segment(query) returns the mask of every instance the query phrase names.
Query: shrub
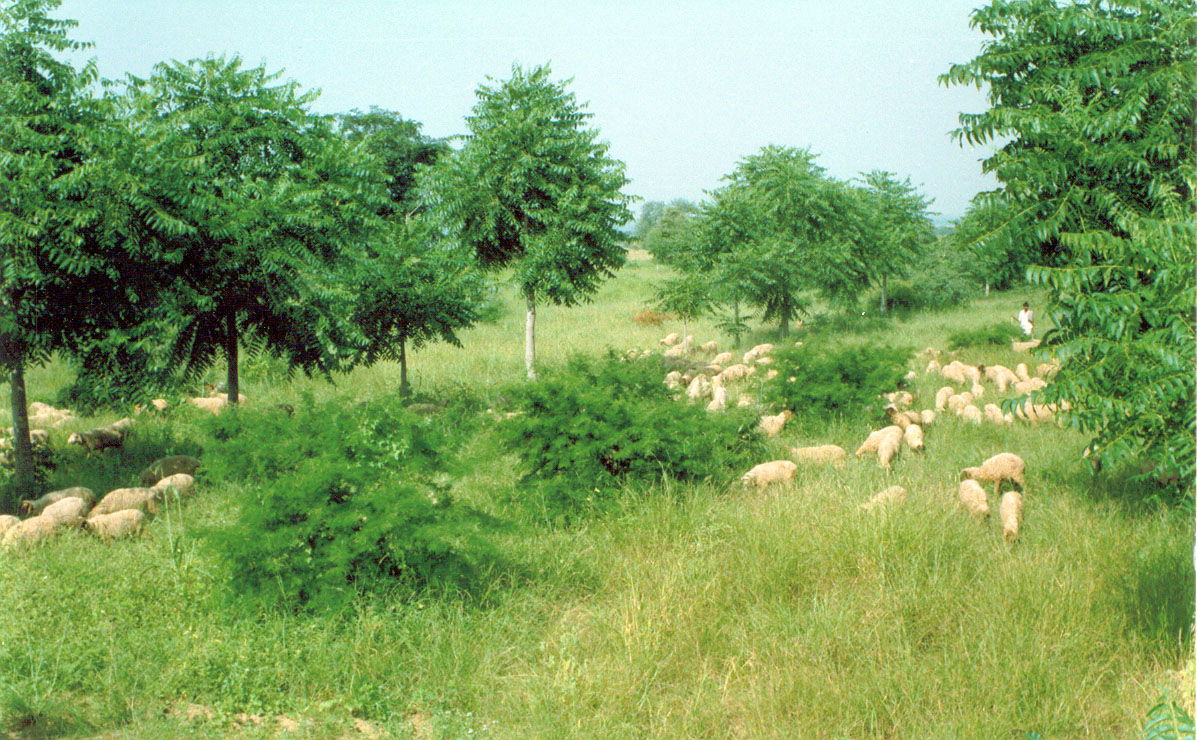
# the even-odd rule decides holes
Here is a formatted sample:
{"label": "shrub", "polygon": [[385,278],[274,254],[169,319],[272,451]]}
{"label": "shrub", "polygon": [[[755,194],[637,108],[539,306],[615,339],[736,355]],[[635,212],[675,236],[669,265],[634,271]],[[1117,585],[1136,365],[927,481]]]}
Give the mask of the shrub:
{"label": "shrub", "polygon": [[778,378],[763,385],[763,400],[776,406],[792,410],[796,417],[833,414],[852,416],[874,409],[883,402],[878,396],[897,389],[903,382],[909,351],[885,346],[867,345],[830,349],[821,343],[807,341],[802,347],[779,350],[775,353],[772,367],[778,370]]}
{"label": "shrub", "polygon": [[644,326],[661,326],[664,322],[675,320],[676,316],[667,312],[664,312],[651,309],[645,309],[636,314],[633,318],[633,321]]}
{"label": "shrub", "polygon": [[209,422],[216,440],[204,459],[209,474],[218,479],[263,484],[246,497],[236,523],[209,534],[209,541],[226,568],[233,593],[314,610],[338,609],[357,593],[400,586],[409,588],[469,577],[474,560],[490,551],[478,532],[474,515],[455,507],[438,481],[447,467],[430,426],[403,410],[396,399],[350,406],[336,401],[316,408],[309,397],[292,418],[280,412],[254,413],[230,410]]}
{"label": "shrub", "polygon": [[517,404],[524,413],[501,426],[502,442],[521,456],[527,480],[543,481],[544,508],[550,517],[566,517],[587,506],[600,507],[620,485],[630,482],[725,480],[757,457],[763,443],[753,431],[758,420],[752,413],[737,409],[717,414],[708,413],[702,405],[688,405],[675,399],[661,381],[666,371],[659,357],[624,363],[611,353],[604,359],[573,357],[566,367],[519,391]]}
{"label": "shrub", "polygon": [[948,345],[950,349],[990,345],[1003,346],[1009,346],[1013,340],[1022,338],[1022,333],[1018,327],[1011,324],[996,324],[975,329],[956,332],[949,336]]}

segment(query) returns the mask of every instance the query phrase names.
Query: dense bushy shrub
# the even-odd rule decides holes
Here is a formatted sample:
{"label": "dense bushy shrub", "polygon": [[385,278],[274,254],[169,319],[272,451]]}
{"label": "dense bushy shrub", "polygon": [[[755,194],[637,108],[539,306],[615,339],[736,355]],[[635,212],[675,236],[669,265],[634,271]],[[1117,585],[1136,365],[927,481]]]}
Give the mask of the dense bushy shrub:
{"label": "dense bushy shrub", "polygon": [[990,345],[999,346],[1009,346],[1012,341],[1024,338],[1020,328],[1012,324],[996,324],[975,329],[956,332],[950,335],[948,339],[948,348],[955,349]]}
{"label": "dense bushy shrub", "polygon": [[546,514],[566,517],[588,505],[600,506],[623,482],[671,479],[689,482],[726,479],[757,460],[762,442],[753,431],[758,419],[739,408],[716,414],[707,412],[703,405],[689,405],[674,398],[662,382],[666,371],[659,357],[624,363],[612,354],[602,359],[573,357],[566,367],[521,390],[516,403],[523,414],[503,423],[500,431],[505,445],[520,454],[528,479],[543,480]]}
{"label": "dense bushy shrub", "polygon": [[841,416],[851,416],[875,409],[884,403],[878,396],[899,388],[906,370],[906,363],[910,353],[906,350],[883,346],[866,345],[830,348],[819,342],[808,341],[801,347],[780,350],[775,353],[772,368],[779,370],[778,378],[763,385],[763,400],[779,408],[788,408],[798,416],[837,414]]}
{"label": "dense bushy shrub", "polygon": [[252,484],[235,524],[210,534],[211,543],[226,567],[233,592],[317,610],[340,607],[358,591],[378,591],[398,585],[412,587],[467,577],[474,561],[489,550],[479,535],[473,514],[453,505],[443,489],[442,476],[447,466],[431,426],[403,409],[396,400],[350,405],[338,401],[316,407],[309,398],[293,416],[280,412],[229,411],[210,421],[215,441],[205,453],[205,468],[213,478]]}

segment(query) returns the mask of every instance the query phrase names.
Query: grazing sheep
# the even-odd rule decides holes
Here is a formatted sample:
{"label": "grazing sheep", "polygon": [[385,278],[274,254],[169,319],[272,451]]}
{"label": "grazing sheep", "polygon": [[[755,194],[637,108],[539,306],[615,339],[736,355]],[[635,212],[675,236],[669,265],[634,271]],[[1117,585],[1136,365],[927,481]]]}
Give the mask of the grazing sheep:
{"label": "grazing sheep", "polygon": [[713,389],[712,394],[712,400],[707,406],[707,411],[716,412],[726,410],[727,392],[726,388],[722,386],[718,386]]}
{"label": "grazing sheep", "polygon": [[836,445],[829,444],[799,448],[791,448],[792,454],[797,462],[817,464],[831,464],[840,469],[844,468],[847,453],[844,449]]}
{"label": "grazing sheep", "polygon": [[762,415],[758,430],[768,436],[774,436],[780,433],[789,419],[793,418],[793,412],[787,409],[778,414],[772,416],[766,415]]}
{"label": "grazing sheep", "polygon": [[43,515],[39,515],[24,520],[7,530],[4,535],[3,544],[5,549],[24,544],[32,544],[43,540],[52,535],[59,526],[59,521]]}
{"label": "grazing sheep", "polygon": [[895,391],[895,392],[884,394],[884,398],[889,401],[898,411],[913,403],[913,395],[908,392],[903,392]]}
{"label": "grazing sheep", "polygon": [[1015,390],[1021,394],[1025,394],[1045,388],[1048,384],[1042,378],[1035,377],[1026,381],[1022,381],[1014,384]]}
{"label": "grazing sheep", "polygon": [[665,351],[663,356],[668,358],[679,357],[683,356],[687,350],[687,346],[683,344],[676,344]]}
{"label": "grazing sheep", "polygon": [[759,358],[767,354],[773,350],[774,345],[769,343],[765,343],[752,347],[743,357],[742,362],[746,365],[751,365]]}
{"label": "grazing sheep", "polygon": [[1040,363],[1037,367],[1037,376],[1048,379],[1054,376],[1059,369],[1059,365],[1052,363]]}
{"label": "grazing sheep", "polygon": [[142,511],[134,509],[126,509],[109,514],[90,517],[85,523],[85,527],[103,539],[113,539],[126,536],[140,535],[147,517]]}
{"label": "grazing sheep", "polygon": [[1026,363],[1019,362],[1014,369],[1014,374],[1017,376],[1018,380],[1025,382],[1030,380],[1030,377]]}
{"label": "grazing sheep", "polygon": [[735,355],[730,352],[725,352],[718,354],[713,358],[711,363],[726,366],[734,361]]}
{"label": "grazing sheep", "polygon": [[750,374],[750,368],[743,364],[734,364],[725,368],[719,375],[725,383],[735,382],[745,377]]}
{"label": "grazing sheep", "polygon": [[858,448],[855,453],[858,458],[862,458],[866,455],[874,453],[877,451],[882,441],[889,438],[895,438],[900,442],[903,438],[903,431],[900,427],[896,426],[888,426],[880,430],[871,433],[868,437]]}
{"label": "grazing sheep", "polygon": [[737,407],[743,408],[755,405],[756,402],[753,396],[749,394],[741,394],[737,400]]}
{"label": "grazing sheep", "polygon": [[899,504],[905,501],[907,497],[907,490],[901,486],[894,485],[878,493],[867,502],[861,504],[858,509],[862,511],[870,511],[890,506]]}
{"label": "grazing sheep", "polygon": [[225,399],[213,397],[192,397],[187,399],[188,403],[202,410],[215,414],[219,413],[228,405]]}
{"label": "grazing sheep", "polygon": [[1021,522],[1023,510],[1023,500],[1021,495],[1014,491],[1008,491],[1000,498],[999,513],[1005,541],[1009,543],[1017,539]]}
{"label": "grazing sheep", "polygon": [[912,423],[907,415],[898,411],[893,405],[887,405],[884,410],[887,418],[892,424],[904,429]]}
{"label": "grazing sheep", "polygon": [[674,390],[678,389],[682,383],[682,375],[678,370],[673,370],[666,374],[663,382],[669,389]]}
{"label": "grazing sheep", "polygon": [[187,498],[194,492],[195,484],[194,477],[186,473],[177,473],[160,479],[151,489],[158,492],[158,500],[164,500],[168,493],[173,492],[175,497],[179,499]]}
{"label": "grazing sheep", "polygon": [[696,400],[710,396],[712,391],[712,386],[710,381],[704,374],[699,374],[692,380],[687,389],[686,393],[689,398]]}
{"label": "grazing sheep", "polygon": [[992,381],[1000,392],[1005,392],[1007,388],[1019,382],[1017,375],[1008,368],[1001,365],[990,366],[986,370],[986,377]]}
{"label": "grazing sheep", "polygon": [[877,449],[878,465],[882,468],[889,469],[891,461],[899,452],[903,437],[887,437],[880,442]]}
{"label": "grazing sheep", "polygon": [[1000,426],[1012,423],[1013,419],[1012,414],[1003,414],[999,406],[995,404],[991,403],[984,406],[984,414],[985,420],[991,422],[996,425]]}
{"label": "grazing sheep", "polygon": [[704,369],[705,372],[713,378],[723,371],[723,366],[719,364],[715,363],[709,363]]}
{"label": "grazing sheep", "polygon": [[1008,480],[1018,485],[1020,489],[1025,489],[1025,463],[1018,455],[1011,453],[1000,453],[982,462],[981,466],[963,468],[960,474],[961,479],[970,479],[982,482],[995,482],[995,496],[1000,492],[1000,485],[1003,480]]}
{"label": "grazing sheep", "polygon": [[920,418],[919,422],[921,426],[928,426],[934,423],[936,416],[936,412],[930,409],[925,409],[920,412]]}
{"label": "grazing sheep", "polygon": [[937,360],[931,359],[933,360],[929,361],[926,367],[925,374],[929,374],[936,373],[940,372],[942,368],[941,364]]}
{"label": "grazing sheep", "polygon": [[970,392],[966,391],[959,394],[959,395],[966,405],[972,404],[975,400],[974,395]]}
{"label": "grazing sheep", "polygon": [[788,460],[778,460],[759,464],[751,469],[740,478],[745,485],[754,484],[762,491],[772,483],[791,481],[797,469],[797,465],[793,462]]}
{"label": "grazing sheep", "polygon": [[10,529],[19,524],[21,520],[17,517],[12,515],[0,515],[0,541],[3,541],[3,535]]}
{"label": "grazing sheep", "polygon": [[974,405],[970,404],[963,407],[959,413],[962,418],[967,421],[976,424],[980,424],[983,419],[980,409]]}
{"label": "grazing sheep", "polygon": [[903,377],[907,380],[917,380],[918,376],[917,371],[911,370]]}
{"label": "grazing sheep", "polygon": [[122,488],[113,490],[103,497],[92,510],[89,516],[93,517],[127,509],[137,509],[151,515],[156,515],[158,511],[157,502],[158,489],[149,488]]}
{"label": "grazing sheep", "polygon": [[95,503],[95,494],[91,489],[83,487],[73,487],[48,493],[36,500],[21,500],[18,511],[23,515],[41,515],[48,506],[69,497],[77,497],[83,499],[89,507]]}
{"label": "grazing sheep", "polygon": [[967,377],[965,371],[965,365],[959,361],[954,360],[947,365],[942,367],[940,374],[946,379],[958,384],[962,385],[966,383]]}
{"label": "grazing sheep", "polygon": [[958,394],[954,394],[947,399],[947,410],[959,415],[962,413],[962,409],[967,405],[963,396]]}
{"label": "grazing sheep", "polygon": [[976,480],[969,479],[961,481],[959,488],[959,501],[961,506],[966,509],[977,519],[985,519],[989,516],[990,510],[985,491]]}
{"label": "grazing sheep", "polygon": [[78,497],[67,497],[46,507],[40,516],[48,517],[60,524],[71,522],[82,519],[91,508],[90,504]]}
{"label": "grazing sheep", "polygon": [[67,441],[67,445],[78,445],[84,447],[90,452],[95,452],[103,449],[120,447],[124,441],[124,435],[119,431],[106,426],[71,434]]}
{"label": "grazing sheep", "polygon": [[911,424],[904,429],[904,439],[907,446],[912,452],[920,452],[924,450],[924,442],[922,428],[916,424]]}
{"label": "grazing sheep", "polygon": [[975,399],[983,397],[985,390],[984,386],[979,383],[974,383],[971,388],[970,392]]}
{"label": "grazing sheep", "polygon": [[675,332],[669,334],[660,340],[660,344],[667,347],[671,347],[679,343],[681,336]]}
{"label": "grazing sheep", "polygon": [[709,342],[702,344],[699,348],[701,351],[714,354],[718,352],[717,341],[710,341]]}
{"label": "grazing sheep", "polygon": [[767,365],[772,364],[774,358],[768,357],[761,357],[755,360],[755,365]]}
{"label": "grazing sheep", "polygon": [[1054,421],[1054,414],[1052,408],[1046,405],[1032,403],[1031,399],[1027,399],[1023,404],[1016,409],[1016,415],[1022,419],[1034,423],[1042,421]]}
{"label": "grazing sheep", "polygon": [[941,411],[945,410],[948,399],[955,394],[955,389],[950,386],[942,386],[937,392],[935,398],[935,411]]}

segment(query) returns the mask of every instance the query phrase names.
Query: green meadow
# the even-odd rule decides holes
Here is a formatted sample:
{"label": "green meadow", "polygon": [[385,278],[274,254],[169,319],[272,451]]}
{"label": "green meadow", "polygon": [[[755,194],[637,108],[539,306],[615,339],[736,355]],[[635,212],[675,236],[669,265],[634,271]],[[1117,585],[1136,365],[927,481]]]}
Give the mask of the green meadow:
{"label": "green meadow", "polygon": [[[902,452],[889,472],[850,455],[846,468],[801,467],[794,482],[760,492],[734,484],[629,486],[608,511],[561,527],[539,521],[518,504],[522,485],[517,457],[499,445],[491,408],[503,408],[506,390],[523,382],[522,301],[505,288],[499,319],[462,333],[463,348],[431,345],[410,356],[411,379],[419,402],[468,399],[477,419],[466,426],[451,495],[491,517],[497,557],[470,588],[438,587],[362,596],[343,612],[313,614],[244,603],[230,596],[205,536],[235,519],[249,486],[200,482],[197,497],[154,518],[141,538],[106,543],[73,531],[37,547],[0,554],[0,730],[16,738],[579,738],[1058,739],[1139,737],[1148,709],[1166,694],[1193,710],[1193,508],[1160,502],[1116,470],[1096,476],[1082,457],[1086,438],[1055,424],[972,425],[946,412],[925,430],[926,453]],[[583,306],[538,310],[537,364],[548,371],[574,353],[653,348],[681,323],[647,326],[634,320],[667,268],[634,260]],[[1042,311],[1040,293],[1020,289],[978,298],[958,309],[880,320],[873,313],[813,322],[791,338],[808,342],[886,344],[910,348],[916,409],[932,407],[943,378],[924,374],[926,347],[944,349],[951,333],[1007,322],[1025,299]],[[179,408],[160,418],[144,417],[126,449],[91,457],[65,445],[67,434],[120,417],[119,411],[71,422],[51,434],[60,461],[51,486],[87,485],[101,492],[128,484],[153,457],[173,451],[202,455],[207,439],[197,413]],[[330,379],[292,377],[274,360],[244,358],[243,389],[251,405],[296,404],[306,394],[347,404],[398,392],[399,368],[389,362]],[[959,471],[999,452],[1015,452],[1027,462],[1024,523],[1018,541],[1005,543],[996,517],[978,524],[955,503]],[[770,459],[785,458],[790,446],[832,443],[851,451],[885,419],[869,423],[831,418],[790,424],[770,445]],[[29,373],[29,400],[53,402],[71,371],[55,363]],[[954,353],[966,363],[1036,364],[1038,358],[993,345]],[[894,483],[910,491],[904,505],[866,514],[857,506]],[[729,342],[704,318],[689,327],[697,341]],[[770,327],[758,327],[740,346],[778,340]]]}

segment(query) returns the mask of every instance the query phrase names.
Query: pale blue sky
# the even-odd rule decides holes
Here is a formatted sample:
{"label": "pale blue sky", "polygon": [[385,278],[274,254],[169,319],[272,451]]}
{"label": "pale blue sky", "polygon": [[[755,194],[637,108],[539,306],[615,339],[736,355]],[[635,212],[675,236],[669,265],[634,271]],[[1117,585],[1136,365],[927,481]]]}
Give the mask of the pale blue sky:
{"label": "pale blue sky", "polygon": [[700,199],[742,158],[769,144],[812,148],[833,177],[846,179],[871,169],[891,170],[923,187],[944,217],[959,217],[973,193],[994,186],[980,171],[981,150],[963,149],[947,137],[961,111],[979,112],[985,105],[982,91],[937,86],[936,75],[977,55],[984,37],[967,27],[974,0],[634,2],[304,0],[65,0],[55,15],[80,21],[73,37],[96,44],[91,51],[103,76],[144,75],[159,61],[233,52],[323,93],[314,108],[325,113],[379,105],[422,123],[427,135],[461,134],[478,86],[487,76],[506,79],[512,66],[551,63],[555,79],[573,78],[571,89],[588,107],[613,156],[626,161],[631,193],[649,200]]}

